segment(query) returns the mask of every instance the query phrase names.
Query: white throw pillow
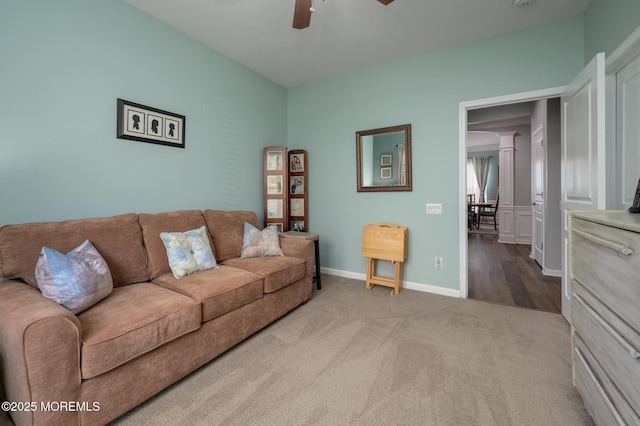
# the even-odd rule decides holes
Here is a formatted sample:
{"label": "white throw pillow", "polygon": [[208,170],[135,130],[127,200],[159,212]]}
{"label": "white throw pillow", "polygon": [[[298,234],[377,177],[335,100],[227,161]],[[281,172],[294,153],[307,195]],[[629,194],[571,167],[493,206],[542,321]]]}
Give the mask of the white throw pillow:
{"label": "white throw pillow", "polygon": [[87,239],[86,241],[65,255],[53,249],[46,247],[42,248],[35,270],[36,279],[39,289],[45,297],[62,305],[76,314],[87,309],[110,294],[113,288],[113,281],[107,264],[99,253]]}
{"label": "white throw pillow", "polygon": [[192,273],[215,268],[218,267],[211,248],[207,234],[207,230],[205,226],[200,227],[200,228],[183,232],[176,232],[172,233],[164,232],[160,233],[160,237],[164,244],[167,251],[168,261],[174,277],[178,279]]}
{"label": "white throw pillow", "polygon": [[279,235],[275,228],[276,227],[268,227],[261,231],[257,228],[246,221],[244,225],[243,245],[241,253],[241,258],[246,258],[270,256],[282,256],[284,255],[280,247],[279,240]]}

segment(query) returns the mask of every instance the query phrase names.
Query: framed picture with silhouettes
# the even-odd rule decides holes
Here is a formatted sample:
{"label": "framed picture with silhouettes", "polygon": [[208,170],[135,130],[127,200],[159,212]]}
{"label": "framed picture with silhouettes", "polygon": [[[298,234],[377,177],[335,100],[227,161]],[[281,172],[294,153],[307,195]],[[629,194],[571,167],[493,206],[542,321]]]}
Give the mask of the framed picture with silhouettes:
{"label": "framed picture with silhouettes", "polygon": [[186,118],[185,116],[154,108],[121,99],[117,99],[117,138],[150,143],[181,148],[185,148],[185,130]]}

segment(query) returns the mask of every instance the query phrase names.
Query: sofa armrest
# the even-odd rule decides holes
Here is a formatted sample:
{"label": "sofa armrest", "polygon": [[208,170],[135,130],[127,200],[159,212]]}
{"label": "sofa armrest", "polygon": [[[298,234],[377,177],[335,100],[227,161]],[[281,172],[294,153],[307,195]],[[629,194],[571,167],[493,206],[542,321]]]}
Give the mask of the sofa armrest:
{"label": "sofa armrest", "polygon": [[280,246],[285,256],[294,257],[302,259],[306,262],[305,268],[304,289],[304,301],[306,302],[311,298],[313,289],[313,279],[315,255],[314,242],[309,240],[286,238],[280,237]]}
{"label": "sofa armrest", "polygon": [[81,326],[76,316],[64,307],[46,298],[36,289],[24,283],[15,281],[0,282],[0,374],[2,378],[3,398],[10,402],[35,403],[33,411],[11,411],[11,415],[17,425],[28,424],[78,424],[77,412],[41,410],[41,403],[47,403],[65,401],[78,401],[81,380],[80,357]]}

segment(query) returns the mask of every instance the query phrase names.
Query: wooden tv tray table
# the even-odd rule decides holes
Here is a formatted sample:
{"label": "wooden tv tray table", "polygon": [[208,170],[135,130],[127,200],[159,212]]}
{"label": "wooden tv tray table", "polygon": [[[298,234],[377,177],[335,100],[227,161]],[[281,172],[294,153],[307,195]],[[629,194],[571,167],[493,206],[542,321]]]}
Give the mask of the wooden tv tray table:
{"label": "wooden tv tray table", "polygon": [[[391,295],[400,293],[402,282],[402,265],[407,255],[407,244],[408,228],[388,223],[378,223],[364,226],[363,231],[362,255],[367,258],[366,288],[370,290],[376,285],[380,285],[392,288]],[[386,260],[395,265],[395,273],[393,278],[375,275],[375,260]]]}

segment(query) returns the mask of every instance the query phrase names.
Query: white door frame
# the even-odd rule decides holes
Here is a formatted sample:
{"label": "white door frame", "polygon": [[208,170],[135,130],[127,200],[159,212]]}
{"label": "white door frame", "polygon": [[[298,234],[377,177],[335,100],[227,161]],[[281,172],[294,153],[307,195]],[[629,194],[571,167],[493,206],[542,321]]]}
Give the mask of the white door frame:
{"label": "white door frame", "polygon": [[561,211],[562,263],[561,311],[566,320],[571,324],[571,283],[569,235],[569,210],[602,210],[606,208],[607,159],[606,146],[606,98],[604,53],[598,53],[572,80],[561,97],[561,192],[560,207]]}
{"label": "white door frame", "polygon": [[[464,102],[459,104],[459,202],[459,231],[460,261],[460,297],[468,298],[468,253],[467,230],[467,217],[466,210],[461,207],[466,205],[466,160],[467,142],[466,138],[467,126],[467,111],[480,108],[535,100],[555,97],[559,97],[566,87],[559,87],[548,89]],[[615,74],[634,58],[640,54],[640,26],[607,57],[605,67],[608,90],[607,109],[608,118],[607,129],[607,141],[616,141],[615,128],[615,90],[610,89],[615,86]],[[608,142],[607,147],[607,201],[608,206],[616,207],[619,202],[616,198],[615,154],[616,143]]]}
{"label": "white door frame", "polygon": [[[545,132],[547,128],[546,123],[540,123],[539,126],[531,131],[531,159],[533,163],[531,173],[531,195],[532,227],[531,258],[535,260],[541,267],[544,274],[545,268],[545,261],[544,250],[545,236],[544,228],[547,219],[545,216],[547,206],[545,196],[547,189],[546,185],[548,181],[546,172],[548,167],[546,155],[548,142],[545,136]],[[537,140],[542,140],[540,147],[538,149]],[[541,192],[538,198],[537,189]],[[540,169],[535,170],[536,166]],[[540,216],[541,220],[537,220]],[[540,205],[541,210],[538,209]]]}
{"label": "white door frame", "polygon": [[462,207],[467,205],[466,170],[467,144],[467,111],[476,109],[552,98],[559,97],[565,88],[564,86],[514,94],[477,100],[461,102],[459,105],[459,179],[459,221],[460,273],[460,289],[459,294],[461,298],[468,298],[468,240],[467,233],[468,221],[466,209]]}
{"label": "white door frame", "polygon": [[621,209],[626,207],[623,202],[620,185],[622,177],[617,163],[618,155],[617,150],[619,149],[616,131],[617,123],[616,112],[617,104],[616,76],[624,67],[637,57],[640,56],[640,25],[606,58],[605,65],[605,72],[607,95],[607,123],[606,127],[607,137],[607,167],[610,172],[607,176],[607,207],[614,209]]}

